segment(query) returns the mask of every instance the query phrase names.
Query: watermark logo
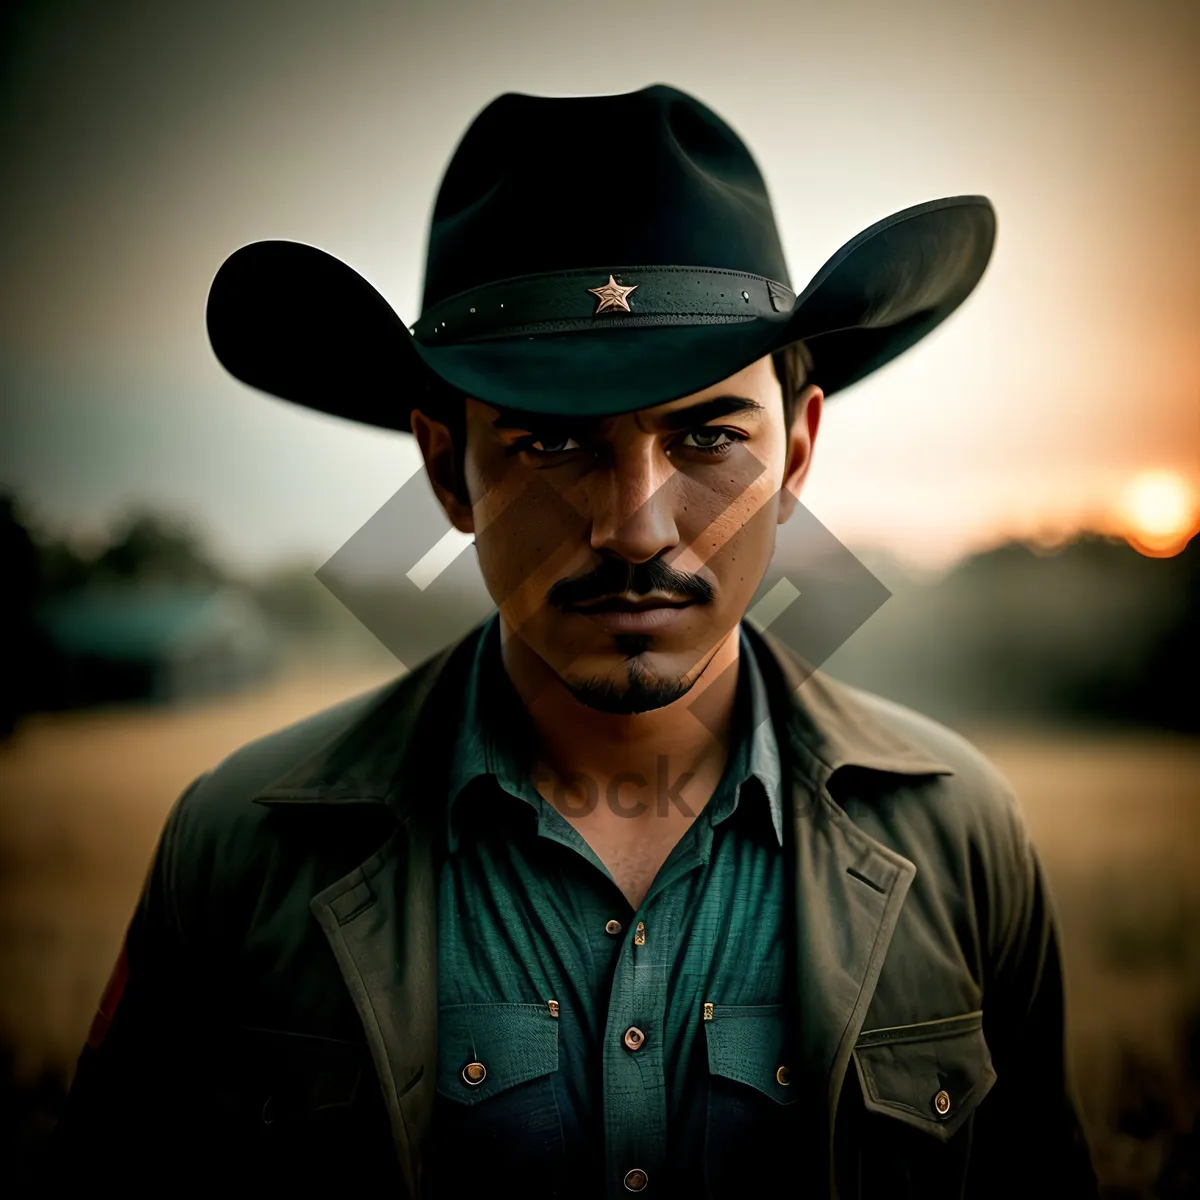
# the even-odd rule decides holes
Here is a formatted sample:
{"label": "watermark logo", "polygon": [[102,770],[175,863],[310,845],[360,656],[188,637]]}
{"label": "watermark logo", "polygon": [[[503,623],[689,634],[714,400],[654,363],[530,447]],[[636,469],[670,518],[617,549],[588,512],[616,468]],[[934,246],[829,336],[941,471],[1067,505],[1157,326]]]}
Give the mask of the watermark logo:
{"label": "watermark logo", "polygon": [[605,805],[613,815],[625,818],[637,818],[652,812],[656,817],[665,818],[672,815],[672,810],[689,819],[695,817],[698,811],[689,807],[684,798],[684,790],[694,777],[692,771],[677,772],[672,779],[668,755],[657,754],[654,785],[641,773],[627,771],[615,773],[602,788],[596,778],[582,771],[563,779],[544,767],[533,771],[532,781],[535,787],[546,786],[552,793],[554,807],[569,819],[581,819],[593,813],[600,804],[603,789]]}
{"label": "watermark logo", "polygon": [[[451,528],[422,469],[417,472],[317,571],[318,578],[407,669],[414,668],[469,633],[498,607],[481,574],[471,537]],[[777,525],[772,504],[748,508],[745,502],[764,467],[753,455],[743,452],[706,528],[737,526],[739,536],[708,539],[704,533],[674,561],[702,562],[718,579],[729,566],[721,557],[737,553],[739,537],[774,537],[774,555],[743,617],[759,633],[767,631],[799,659],[804,677],[820,667],[890,597],[890,592],[803,504],[796,502],[788,521]],[[563,496],[535,473],[488,529],[488,536],[519,542],[530,522],[549,505],[567,506]],[[588,525],[581,512],[573,522],[567,508],[567,520],[558,522],[563,544],[540,546],[536,565],[525,577],[511,582],[514,591],[542,577],[557,556],[574,553]],[[714,729],[701,697],[689,707],[694,717]],[[771,522],[773,530],[753,529],[755,522]],[[695,648],[696,663],[712,646]]]}

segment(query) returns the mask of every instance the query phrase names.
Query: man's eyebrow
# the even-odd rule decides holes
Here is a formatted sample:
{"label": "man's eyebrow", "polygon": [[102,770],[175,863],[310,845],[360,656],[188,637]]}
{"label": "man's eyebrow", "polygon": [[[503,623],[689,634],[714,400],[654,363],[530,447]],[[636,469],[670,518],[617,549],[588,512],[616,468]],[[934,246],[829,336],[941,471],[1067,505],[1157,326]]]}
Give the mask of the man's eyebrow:
{"label": "man's eyebrow", "polygon": [[681,409],[673,410],[663,415],[657,422],[663,427],[673,431],[694,427],[720,417],[741,413],[756,416],[764,410],[762,405],[752,398],[732,395],[713,397]]}
{"label": "man's eyebrow", "polygon": [[[749,397],[726,395],[711,398],[683,408],[669,411],[656,420],[663,429],[674,431],[695,427],[717,418],[740,413],[755,416],[765,410],[760,403]],[[595,428],[603,423],[604,418],[577,416],[566,414],[539,414],[516,409],[500,408],[498,417],[491,423],[494,430],[555,431],[584,432]]]}
{"label": "man's eyebrow", "polygon": [[591,428],[600,423],[599,419],[556,413],[552,414],[531,412],[512,408],[500,408],[496,406],[499,414],[490,426],[495,430],[542,431]]}

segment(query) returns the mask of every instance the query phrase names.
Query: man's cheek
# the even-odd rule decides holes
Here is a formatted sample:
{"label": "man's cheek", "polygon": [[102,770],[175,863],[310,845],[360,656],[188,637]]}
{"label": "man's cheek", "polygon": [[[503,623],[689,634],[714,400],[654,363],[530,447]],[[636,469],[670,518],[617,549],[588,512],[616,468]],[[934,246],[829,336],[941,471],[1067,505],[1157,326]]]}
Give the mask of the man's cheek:
{"label": "man's cheek", "polygon": [[526,480],[517,495],[511,496],[505,507],[478,534],[476,540],[481,565],[493,598],[515,629],[544,610],[547,593],[555,583],[587,569],[590,560],[586,519],[551,486],[535,478]]}
{"label": "man's cheek", "polygon": [[773,495],[773,484],[766,467],[755,455],[740,447],[729,456],[727,461],[685,481],[680,488],[678,509],[682,533],[686,533],[686,538],[679,552],[669,559],[671,567],[684,574],[698,574],[754,523]]}

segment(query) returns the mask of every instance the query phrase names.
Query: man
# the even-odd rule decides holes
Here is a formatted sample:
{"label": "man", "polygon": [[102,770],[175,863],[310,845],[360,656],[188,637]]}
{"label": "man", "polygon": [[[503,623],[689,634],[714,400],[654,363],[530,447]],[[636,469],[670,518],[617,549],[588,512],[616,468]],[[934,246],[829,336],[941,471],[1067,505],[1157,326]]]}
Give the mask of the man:
{"label": "man", "polygon": [[936,201],[889,217],[840,249],[798,297],[791,290],[765,185],[745,145],[719,117],[687,94],[660,85],[627,95],[565,99],[502,95],[475,119],[448,166],[432,216],[423,313],[410,330],[351,269],[315,249],[275,241],[242,248],[214,280],[207,319],[216,354],[231,372],[262,391],[417,436],[433,491],[453,526],[470,535],[496,612],[483,624],[394,683],[243,748],[191,785],[172,810],[61,1126],[59,1158],[75,1175],[137,1177],[172,1189],[249,1182],[314,1191],[366,1183],[401,1196],[759,1196],[787,1190],[810,1196],[1090,1195],[1096,1186],[1067,1080],[1057,931],[1039,866],[1006,783],[971,745],[926,718],[820,675],[780,639],[743,620],[812,462],[824,399],[893,358],[941,322],[976,286],[992,250],[994,214],[978,196]]}

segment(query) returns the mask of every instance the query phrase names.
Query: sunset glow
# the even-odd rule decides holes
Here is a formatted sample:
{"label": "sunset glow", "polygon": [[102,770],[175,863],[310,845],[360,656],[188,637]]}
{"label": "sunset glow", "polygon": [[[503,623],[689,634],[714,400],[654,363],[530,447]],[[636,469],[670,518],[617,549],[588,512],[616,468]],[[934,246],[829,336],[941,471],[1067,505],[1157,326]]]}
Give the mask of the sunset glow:
{"label": "sunset glow", "polygon": [[[220,366],[207,339],[203,302],[217,268],[237,246],[270,237],[318,245],[365,276],[407,324],[421,314],[429,216],[446,162],[473,116],[499,94],[605,95],[665,82],[698,96],[744,137],[765,177],[792,286],[803,289],[840,247],[886,216],[934,198],[984,193],[997,205],[997,251],[979,287],[927,340],[829,401],[802,500],[839,540],[937,571],[1012,539],[1053,547],[1093,530],[1161,558],[1186,546],[1200,498],[1200,388],[1196,122],[1196,0],[1096,0],[1092,3],[788,5],[772,0],[704,7],[680,0],[448,5],[264,3],[221,6],[220,21],[188,16],[188,5],[130,5],[90,6],[27,5],[13,35],[0,145],[8,172],[0,196],[0,225],[8,252],[0,282],[4,326],[0,370],[0,479],[48,525],[99,544],[134,503],[195,519],[229,568],[249,574],[295,559],[323,563],[424,465],[415,439],[277,401],[240,383]],[[616,220],[638,210],[636,191],[614,197]],[[426,551],[451,529],[436,513]],[[138,11],[135,39],[113,13]],[[1135,483],[1142,472],[1173,473],[1174,480]]]}
{"label": "sunset glow", "polygon": [[1180,475],[1172,471],[1157,470],[1144,472],[1134,477],[1123,494],[1120,507],[1128,542],[1142,553],[1153,556],[1170,556],[1181,551],[1200,526],[1200,501],[1194,488]]}

